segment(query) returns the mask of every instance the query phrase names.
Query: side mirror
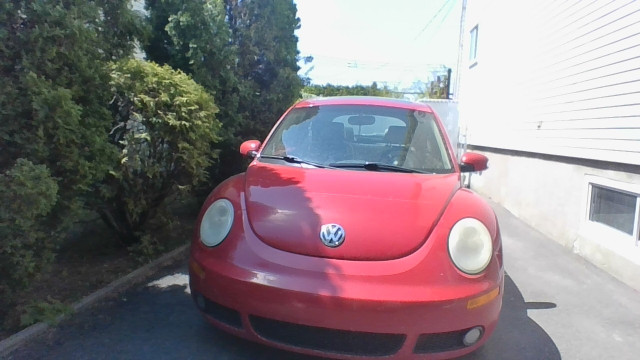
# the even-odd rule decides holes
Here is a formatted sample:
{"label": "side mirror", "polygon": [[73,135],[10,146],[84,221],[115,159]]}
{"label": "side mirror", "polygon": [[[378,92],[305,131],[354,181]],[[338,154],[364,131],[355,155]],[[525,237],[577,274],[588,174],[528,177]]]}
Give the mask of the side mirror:
{"label": "side mirror", "polygon": [[488,167],[488,158],[481,154],[471,152],[467,152],[462,155],[460,163],[460,172],[476,172],[486,170]]}
{"label": "side mirror", "polygon": [[258,140],[250,140],[243,142],[240,146],[240,153],[244,156],[246,156],[250,158],[254,158],[257,154],[259,147],[260,149],[261,142]]}

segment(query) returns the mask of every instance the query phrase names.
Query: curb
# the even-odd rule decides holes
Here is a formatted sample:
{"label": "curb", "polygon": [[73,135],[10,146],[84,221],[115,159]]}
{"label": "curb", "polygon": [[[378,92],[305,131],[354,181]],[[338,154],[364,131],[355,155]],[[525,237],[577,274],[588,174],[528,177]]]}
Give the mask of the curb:
{"label": "curb", "polygon": [[[61,320],[72,315],[74,313],[90,307],[100,301],[108,297],[122,292],[137,283],[141,281],[159,269],[175,262],[182,257],[187,255],[189,250],[190,244],[186,244],[143,266],[116,280],[76,302],[72,305],[73,313],[66,315],[62,315],[56,320]],[[30,326],[4,340],[0,341],[0,358],[6,356],[11,352],[26,342],[41,334],[52,326],[43,322],[41,322]]]}

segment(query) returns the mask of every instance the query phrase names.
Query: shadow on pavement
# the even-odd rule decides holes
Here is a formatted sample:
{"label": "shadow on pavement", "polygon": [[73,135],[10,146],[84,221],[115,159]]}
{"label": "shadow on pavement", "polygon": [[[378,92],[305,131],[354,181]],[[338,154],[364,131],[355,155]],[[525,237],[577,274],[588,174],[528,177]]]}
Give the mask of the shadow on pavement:
{"label": "shadow on pavement", "polygon": [[182,321],[177,321],[170,324],[159,324],[159,331],[163,333],[162,328],[169,329],[164,339],[155,335],[145,340],[156,343],[145,354],[144,358],[163,359],[183,358],[189,359],[244,360],[248,359],[257,360],[322,360],[321,358],[306,356],[269,347],[240,338],[218,329],[206,321],[197,309],[190,296],[187,283],[182,281],[187,279],[187,271],[177,273],[169,276],[174,278],[179,285],[157,286],[157,282],[150,283],[149,291],[159,297],[176,302],[174,311],[181,314]]}
{"label": "shadow on pavement", "polygon": [[[108,303],[78,314],[62,324],[54,331],[11,354],[7,359],[160,359],[273,360],[320,360],[320,358],[305,356],[275,349],[238,338],[215,328],[204,320],[196,308],[188,292],[186,268],[172,268],[164,273],[165,277],[148,285],[126,293]],[[470,360],[493,360],[508,359],[531,360],[535,359],[554,360],[561,359],[560,353],[550,336],[526,314],[529,309],[554,309],[556,304],[541,302],[526,302],[512,279],[506,275],[502,313],[498,326],[492,337],[482,349],[461,359]]]}
{"label": "shadow on pavement", "polygon": [[206,322],[198,311],[188,291],[186,267],[166,271],[164,278],[123,294],[96,307],[77,314],[57,327],[52,331],[9,354],[7,360],[48,359],[189,359],[243,360],[278,359],[286,360],[303,359],[313,360],[313,357],[305,357],[256,344],[224,333]]}
{"label": "shadow on pavement", "polygon": [[[503,300],[503,306],[499,323],[490,340],[480,349],[474,353],[461,358],[459,360],[498,360],[502,359],[537,360],[561,360],[561,355],[553,340],[540,325],[527,316],[529,310],[544,310],[556,308],[556,304],[549,302],[525,302],[520,291],[509,275],[505,275],[505,292]],[[289,360],[299,359],[304,360],[321,359],[278,350],[244,340],[228,334],[202,321],[199,327],[199,342],[202,346],[201,351],[206,346],[212,352],[223,353],[228,357],[220,357],[224,359],[255,359],[274,360],[278,359]]]}
{"label": "shadow on pavement", "polygon": [[520,291],[509,275],[505,275],[505,286],[501,316],[497,328],[487,343],[477,351],[459,359],[463,360],[485,360],[508,359],[531,360],[561,360],[561,355],[552,338],[532,319],[528,317],[528,310],[542,310],[555,308],[556,304],[548,302],[525,302]]}

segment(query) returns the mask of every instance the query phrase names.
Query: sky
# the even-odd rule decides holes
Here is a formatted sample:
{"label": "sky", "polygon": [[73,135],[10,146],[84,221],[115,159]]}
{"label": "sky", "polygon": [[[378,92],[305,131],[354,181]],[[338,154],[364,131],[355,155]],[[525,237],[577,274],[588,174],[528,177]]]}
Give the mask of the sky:
{"label": "sky", "polygon": [[295,0],[302,27],[295,32],[299,39],[298,46],[301,56],[313,56],[313,62],[306,65],[300,62],[300,74],[310,77],[313,84],[356,85],[369,85],[373,82],[404,90],[419,80],[425,82],[430,80],[433,72],[449,66],[455,72],[458,55],[460,23],[462,0]]}

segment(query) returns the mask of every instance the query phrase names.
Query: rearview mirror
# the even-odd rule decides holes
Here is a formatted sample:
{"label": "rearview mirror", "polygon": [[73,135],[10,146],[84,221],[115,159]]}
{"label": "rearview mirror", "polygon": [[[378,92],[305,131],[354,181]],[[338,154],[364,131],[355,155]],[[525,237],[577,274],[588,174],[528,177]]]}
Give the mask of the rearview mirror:
{"label": "rearview mirror", "polygon": [[261,144],[262,143],[258,140],[250,140],[243,142],[240,146],[240,152],[243,156],[247,156],[248,157],[253,158],[256,156]]}
{"label": "rearview mirror", "polygon": [[349,125],[359,126],[366,125],[372,125],[374,124],[376,120],[374,116],[370,115],[356,115],[348,117],[348,121]]}
{"label": "rearview mirror", "polygon": [[462,155],[460,163],[460,172],[474,172],[483,171],[488,168],[488,158],[481,154],[471,152],[467,152]]}

